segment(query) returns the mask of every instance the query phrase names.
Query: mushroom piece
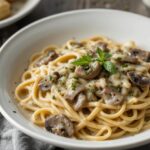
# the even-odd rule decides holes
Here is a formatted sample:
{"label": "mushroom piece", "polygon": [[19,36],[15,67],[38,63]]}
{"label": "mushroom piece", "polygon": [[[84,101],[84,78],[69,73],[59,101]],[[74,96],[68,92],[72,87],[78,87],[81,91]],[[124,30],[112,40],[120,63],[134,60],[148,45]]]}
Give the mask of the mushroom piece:
{"label": "mushroom piece", "polygon": [[138,57],[144,61],[149,62],[150,62],[150,52],[136,48],[132,48],[134,49],[130,49],[130,56],[134,57]]}
{"label": "mushroom piece", "polygon": [[74,105],[74,109],[77,111],[81,110],[85,104],[86,102],[86,98],[85,94],[81,93],[77,96],[76,101]]}
{"label": "mushroom piece", "polygon": [[132,49],[130,49],[129,55],[121,59],[120,61],[126,63],[138,64],[139,63],[139,59],[142,59],[143,61],[150,62],[150,52],[145,51],[140,49],[134,48]]}
{"label": "mushroom piece", "polygon": [[89,66],[83,67],[85,66],[78,66],[75,70],[75,74],[79,77],[86,79],[92,79],[99,75],[101,68],[100,64],[98,63],[100,62],[95,62],[91,63]]}
{"label": "mushroom piece", "polygon": [[51,77],[47,76],[42,80],[40,81],[39,86],[39,87],[41,91],[45,91],[45,92],[50,90],[51,88],[51,83],[50,78]]}
{"label": "mushroom piece", "polygon": [[132,48],[131,50],[130,48],[130,55],[135,57],[138,56],[143,56],[141,57],[145,56],[146,52],[146,51],[136,48]]}
{"label": "mushroom piece", "polygon": [[50,78],[51,82],[58,82],[56,81],[60,78],[60,74],[56,71],[54,72],[50,75],[51,80]]}
{"label": "mushroom piece", "polygon": [[66,99],[70,101],[74,101],[75,97],[81,92],[85,90],[85,87],[82,85],[78,86],[75,90],[70,89],[66,92],[65,97]]}
{"label": "mushroom piece", "polygon": [[125,63],[138,64],[139,62],[138,58],[130,56],[127,56],[123,58],[119,61]]}
{"label": "mushroom piece", "polygon": [[47,65],[50,61],[52,61],[58,57],[58,54],[53,50],[51,50],[48,54],[48,55],[39,60],[36,65],[39,66],[43,65]]}
{"label": "mushroom piece", "polygon": [[45,126],[46,130],[47,130],[55,134],[62,136],[69,137],[73,136],[74,132],[74,129],[73,124],[69,118],[62,114],[57,114],[59,115],[53,115],[49,117],[45,120]]}
{"label": "mushroom piece", "polygon": [[150,85],[150,78],[145,76],[140,75],[134,72],[128,72],[127,75],[131,82],[136,85],[141,86],[146,86]]}
{"label": "mushroom piece", "polygon": [[112,90],[112,89],[107,87],[107,88],[104,89],[102,93],[104,96],[104,100],[106,104],[113,105],[117,105],[121,104],[124,100],[124,97],[119,93]]}

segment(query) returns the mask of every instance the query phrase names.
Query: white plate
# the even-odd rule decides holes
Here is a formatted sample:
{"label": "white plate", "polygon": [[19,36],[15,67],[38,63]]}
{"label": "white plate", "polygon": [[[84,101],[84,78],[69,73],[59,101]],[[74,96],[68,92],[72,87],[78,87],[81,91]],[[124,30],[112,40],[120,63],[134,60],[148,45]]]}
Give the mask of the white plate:
{"label": "white plate", "polygon": [[[150,21],[148,18],[134,14],[121,11],[100,9],[93,10],[83,10],[68,12],[60,14],[45,18],[30,25],[21,30],[10,38],[1,48],[0,59],[0,97],[1,111],[5,118],[22,131],[31,136],[41,140],[61,147],[66,148],[85,150],[93,150],[97,149],[101,150],[108,149],[118,149],[129,148],[144,144],[150,142],[150,130],[145,131],[140,133],[133,136],[124,137],[119,139],[106,141],[97,142],[93,142],[77,140],[62,137],[49,133],[41,128],[34,125],[27,119],[26,115],[23,115],[19,108],[17,106],[12,92],[14,89],[14,81],[19,80],[22,73],[24,69],[28,62],[29,57],[35,52],[40,50],[49,44],[62,44],[73,37],[80,39],[102,34],[111,38],[118,41],[123,42],[133,39],[143,48],[150,49]],[[15,114],[13,113],[13,109],[18,112]]]}
{"label": "white plate", "polygon": [[35,8],[40,1],[41,0],[24,0],[20,1],[17,1],[12,4],[13,5],[12,10],[13,15],[5,19],[1,20],[0,21],[0,28],[5,27],[21,19],[22,18]]}

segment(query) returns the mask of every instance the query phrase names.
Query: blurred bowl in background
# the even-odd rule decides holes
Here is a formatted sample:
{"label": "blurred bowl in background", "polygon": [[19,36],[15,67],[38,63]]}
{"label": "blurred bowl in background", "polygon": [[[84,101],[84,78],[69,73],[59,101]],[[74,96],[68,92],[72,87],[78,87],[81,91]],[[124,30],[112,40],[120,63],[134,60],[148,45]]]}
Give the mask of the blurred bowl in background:
{"label": "blurred bowl in background", "polygon": [[12,8],[12,15],[9,17],[5,19],[1,20],[0,21],[0,28],[6,27],[7,26],[19,20],[25,16],[30,12],[39,4],[40,0],[26,0],[22,1],[18,1],[14,2],[15,3],[11,5],[13,5]]}
{"label": "blurred bowl in background", "polygon": [[143,2],[146,6],[150,7],[150,0],[143,0]]}

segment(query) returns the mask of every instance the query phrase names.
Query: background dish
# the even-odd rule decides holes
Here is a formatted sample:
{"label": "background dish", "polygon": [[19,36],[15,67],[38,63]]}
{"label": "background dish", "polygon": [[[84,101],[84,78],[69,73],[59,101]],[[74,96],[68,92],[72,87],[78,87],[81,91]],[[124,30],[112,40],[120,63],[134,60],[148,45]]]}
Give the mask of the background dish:
{"label": "background dish", "polygon": [[2,20],[0,20],[0,28],[7,26],[17,21],[22,18],[26,15],[37,6],[37,4],[41,1],[39,0],[33,0],[35,1],[29,0],[23,0],[21,1],[17,1],[12,4],[12,15],[9,17]]}
{"label": "background dish", "polygon": [[[150,131],[146,131],[137,135],[123,138],[112,141],[100,142],[93,142],[83,141],[68,139],[47,133],[47,132],[30,123],[21,113],[17,106],[15,105],[15,101],[12,94],[12,85],[14,85],[14,81],[19,78],[28,61],[27,58],[37,50],[38,51],[46,45],[53,43],[57,44],[61,44],[75,36],[78,40],[79,39],[96,35],[102,34],[118,41],[123,42],[128,40],[133,39],[140,45],[137,45],[146,49],[150,49],[149,43],[150,39],[144,37],[149,37],[150,31],[148,30],[150,23],[148,18],[133,14],[120,11],[108,10],[101,9],[103,10],[85,10],[75,11],[58,15],[53,16],[34,23],[20,31],[11,38],[3,45],[1,49],[2,51],[0,57],[0,70],[4,70],[0,72],[0,92],[1,112],[7,119],[24,132],[43,141],[51,143],[58,146],[69,148],[92,149],[110,149],[125,148],[137,146],[149,142],[149,135]],[[13,113],[14,109],[17,113]]]}

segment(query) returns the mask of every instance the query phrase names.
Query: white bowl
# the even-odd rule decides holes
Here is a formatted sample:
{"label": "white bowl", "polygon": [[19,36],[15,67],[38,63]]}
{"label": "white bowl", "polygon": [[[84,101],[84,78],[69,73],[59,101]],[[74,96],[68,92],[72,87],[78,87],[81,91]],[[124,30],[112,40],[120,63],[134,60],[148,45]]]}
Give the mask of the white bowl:
{"label": "white bowl", "polygon": [[[150,130],[145,131],[137,134],[133,136],[124,137],[119,139],[106,141],[92,142],[80,140],[71,139],[58,136],[50,133],[33,124],[28,120],[26,115],[23,115],[21,110],[17,106],[12,92],[14,89],[14,82],[19,80],[22,73],[27,65],[30,56],[37,51],[39,51],[44,47],[50,44],[62,44],[73,37],[80,39],[102,34],[111,38],[118,41],[123,42],[130,40],[135,40],[138,44],[140,46],[147,49],[150,49],[150,21],[148,18],[134,14],[126,12],[114,10],[97,9],[93,10],[81,10],[68,12],[48,17],[31,24],[18,32],[14,35],[1,47],[0,60],[0,97],[1,111],[5,118],[14,125],[22,131],[27,134],[31,136],[41,140],[52,144],[58,146],[65,148],[85,150],[91,150],[118,149],[129,148],[144,144],[149,142],[150,138]],[[14,109],[17,113],[13,113]]]}
{"label": "white bowl", "polygon": [[17,1],[12,5],[14,5],[14,9],[11,11],[13,11],[13,15],[5,19],[1,20],[0,21],[0,28],[5,27],[21,19],[22,18],[34,9],[40,1],[41,0],[28,0],[24,1],[18,1],[17,3]]}

